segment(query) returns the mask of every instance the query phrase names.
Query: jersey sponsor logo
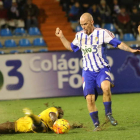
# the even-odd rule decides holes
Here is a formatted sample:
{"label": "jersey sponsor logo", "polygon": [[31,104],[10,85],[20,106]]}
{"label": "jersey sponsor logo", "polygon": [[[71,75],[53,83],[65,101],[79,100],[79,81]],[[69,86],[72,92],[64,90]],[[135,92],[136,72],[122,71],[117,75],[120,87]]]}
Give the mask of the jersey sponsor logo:
{"label": "jersey sponsor logo", "polygon": [[83,48],[82,50],[84,54],[85,55],[92,52],[95,53],[97,53],[97,45],[89,45],[92,47],[87,47],[86,45],[84,50]]}

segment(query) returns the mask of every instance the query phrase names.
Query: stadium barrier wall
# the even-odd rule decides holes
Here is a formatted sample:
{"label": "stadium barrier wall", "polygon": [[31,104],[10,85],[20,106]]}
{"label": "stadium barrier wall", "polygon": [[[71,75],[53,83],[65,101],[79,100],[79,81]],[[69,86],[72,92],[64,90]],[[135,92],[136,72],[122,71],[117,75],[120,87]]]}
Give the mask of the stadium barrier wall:
{"label": "stadium barrier wall", "polygon": [[[0,55],[0,66],[1,64],[0,73],[0,100],[22,99],[33,98],[53,97],[68,96],[76,96],[83,95],[82,88],[82,79],[81,75],[82,71],[82,59],[81,52],[74,53],[72,52],[48,52],[46,53],[20,54]],[[136,56],[127,52],[122,51],[118,49],[108,50],[107,54],[107,58],[112,69],[110,75],[115,84],[115,88],[112,88],[112,93],[116,94],[117,93],[140,92],[140,56]],[[101,90],[99,90],[99,93],[102,94]]]}

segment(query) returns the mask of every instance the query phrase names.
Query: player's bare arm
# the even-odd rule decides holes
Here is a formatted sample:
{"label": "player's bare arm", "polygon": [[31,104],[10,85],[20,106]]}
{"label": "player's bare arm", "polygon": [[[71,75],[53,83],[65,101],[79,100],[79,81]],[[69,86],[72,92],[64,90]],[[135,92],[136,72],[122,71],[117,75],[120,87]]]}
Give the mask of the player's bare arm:
{"label": "player's bare arm", "polygon": [[42,121],[38,116],[33,114],[32,112],[33,111],[28,108],[24,108],[23,110],[24,114],[31,118],[33,122],[34,125],[32,125],[32,129],[37,132],[47,132],[48,130],[48,129]]}
{"label": "player's bare arm", "polygon": [[54,122],[58,119],[56,113],[52,112],[50,112],[49,115],[52,121]]}
{"label": "player's bare arm", "polygon": [[28,108],[24,108],[23,110],[24,114],[31,118],[33,122],[35,125],[39,125],[41,123],[41,119],[36,115],[35,115],[31,112],[33,111]]}
{"label": "player's bare arm", "polygon": [[71,44],[70,43],[65,37],[63,34],[62,30],[59,29],[61,28],[56,28],[55,34],[58,38],[59,37],[65,48],[71,51],[73,51],[71,48]]}
{"label": "player's bare arm", "polygon": [[140,54],[140,50],[136,49],[138,50],[130,48],[129,46],[122,42],[119,46],[118,44],[118,48],[122,50],[126,51],[137,54]]}

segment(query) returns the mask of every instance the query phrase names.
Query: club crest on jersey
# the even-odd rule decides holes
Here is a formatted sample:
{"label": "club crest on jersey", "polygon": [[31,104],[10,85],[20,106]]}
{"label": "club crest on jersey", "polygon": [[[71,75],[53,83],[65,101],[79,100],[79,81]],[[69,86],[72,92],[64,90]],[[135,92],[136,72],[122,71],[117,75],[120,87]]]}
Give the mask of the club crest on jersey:
{"label": "club crest on jersey", "polygon": [[99,41],[98,37],[95,37],[95,41],[97,45],[98,39]]}

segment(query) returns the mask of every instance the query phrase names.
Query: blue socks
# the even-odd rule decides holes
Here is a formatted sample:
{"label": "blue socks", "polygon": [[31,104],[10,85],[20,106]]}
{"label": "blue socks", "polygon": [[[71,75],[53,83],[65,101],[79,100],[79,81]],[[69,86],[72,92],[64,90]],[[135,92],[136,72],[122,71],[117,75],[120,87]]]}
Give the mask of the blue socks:
{"label": "blue socks", "polygon": [[96,112],[91,112],[90,115],[95,127],[99,125],[98,112],[99,111],[94,111]]}
{"label": "blue socks", "polygon": [[[93,122],[95,127],[99,125],[100,124],[98,116],[98,111],[94,111],[96,112],[92,112],[91,111],[90,116]],[[111,103],[113,102],[109,101],[111,102],[103,102],[103,103],[105,107],[105,115],[112,114]]]}
{"label": "blue socks", "polygon": [[105,115],[112,114],[111,103],[113,102],[109,101],[111,102],[103,102],[105,107]]}

